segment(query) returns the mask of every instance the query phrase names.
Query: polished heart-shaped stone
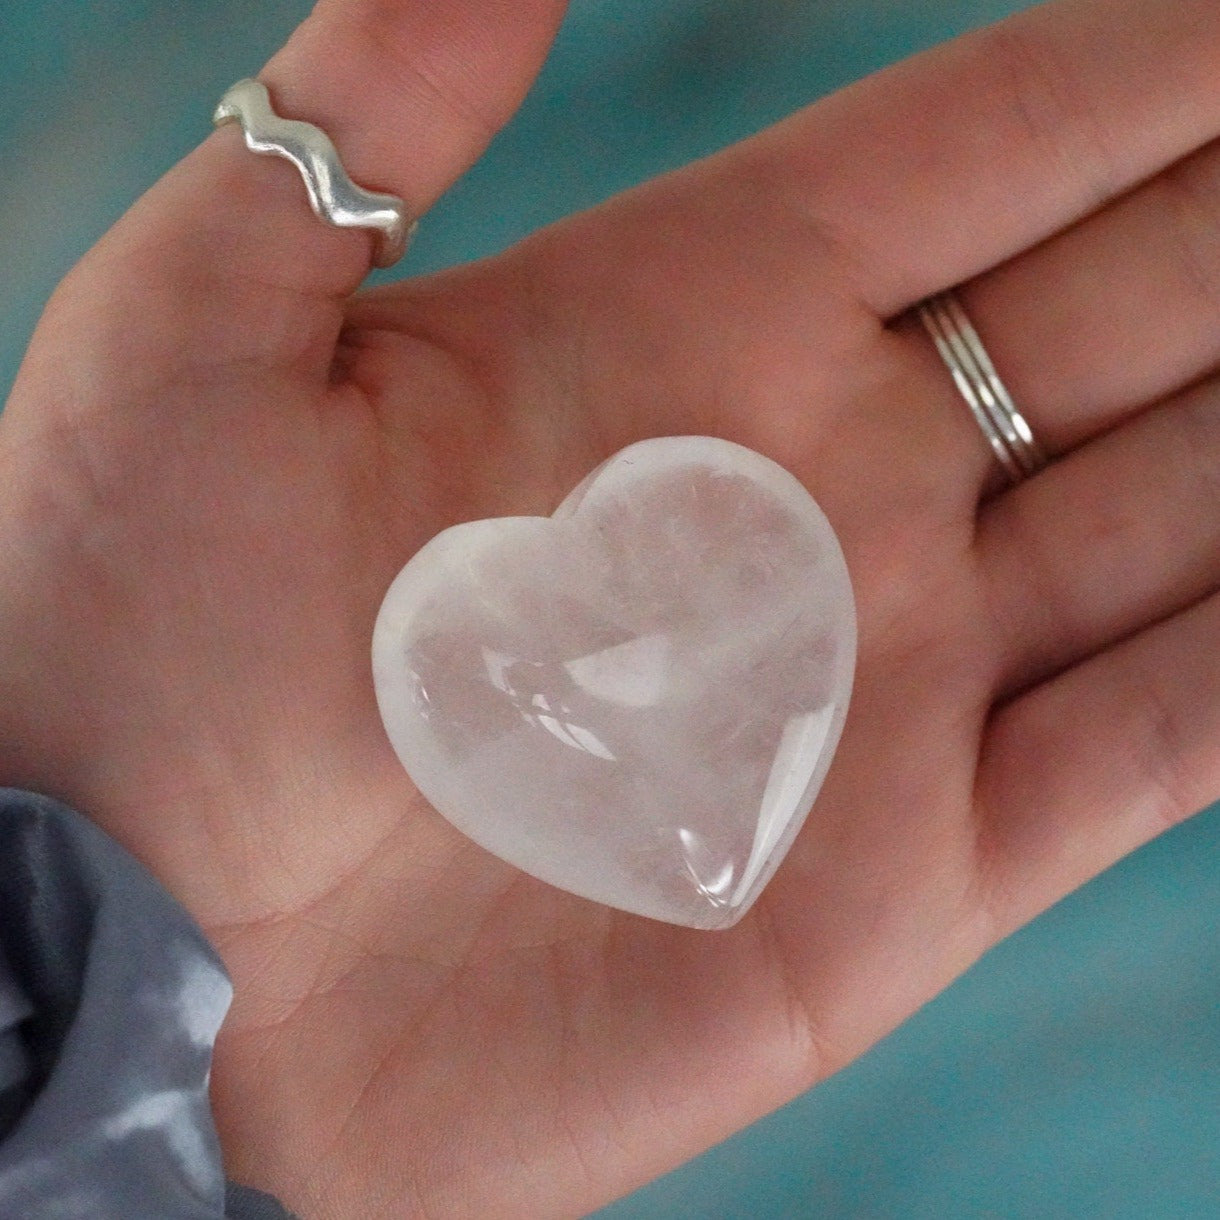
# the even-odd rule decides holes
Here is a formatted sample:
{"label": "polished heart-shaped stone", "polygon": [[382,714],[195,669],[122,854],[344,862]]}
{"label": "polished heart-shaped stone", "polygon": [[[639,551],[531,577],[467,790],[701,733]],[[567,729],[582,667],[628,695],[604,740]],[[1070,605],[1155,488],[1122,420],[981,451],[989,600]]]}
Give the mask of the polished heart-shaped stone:
{"label": "polished heart-shaped stone", "polygon": [[633,444],[595,469],[549,517],[507,517],[452,526],[423,547],[399,574],[384,600],[374,631],[373,664],[377,699],[390,740],[418,789],[453,825],[489,851],[543,881],[609,906],[682,925],[711,929],[735,924],[761,892],[801,827],[826,774],[844,722],[855,667],[856,623],[850,580],[834,529],[804,487],[779,465],[745,447],[708,437],[670,437]]}

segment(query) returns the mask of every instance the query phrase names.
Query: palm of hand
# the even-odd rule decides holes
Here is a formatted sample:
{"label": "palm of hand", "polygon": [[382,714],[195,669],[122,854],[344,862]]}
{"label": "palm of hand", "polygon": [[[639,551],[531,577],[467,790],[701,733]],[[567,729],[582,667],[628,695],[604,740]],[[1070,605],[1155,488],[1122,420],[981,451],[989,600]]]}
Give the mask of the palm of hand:
{"label": "palm of hand", "polygon": [[[117,422],[92,409],[70,425],[39,392],[37,418],[13,404],[13,418],[65,471],[55,526],[72,579],[49,629],[81,640],[47,679],[64,695],[95,689],[98,702],[82,709],[89,741],[88,808],[116,808],[116,831],[188,902],[237,974],[237,999],[217,1061],[218,1116],[232,1143],[262,1160],[260,1106],[279,1110],[289,1093],[311,1099],[290,1141],[305,1166],[322,1156],[398,1179],[401,1154],[443,1159],[457,1132],[505,1130],[576,1191],[597,1168],[597,1143],[639,1107],[698,1109],[689,1147],[719,1130],[718,1108],[739,1108],[742,1088],[790,1092],[854,1054],[984,947],[972,785],[992,669],[961,628],[980,596],[969,558],[968,492],[907,523],[905,507],[928,492],[928,470],[883,394],[852,406],[865,418],[894,419],[894,442],[879,460],[875,434],[827,417],[844,397],[830,384],[782,415],[764,404],[785,391],[764,378],[739,395],[715,383],[740,376],[733,356],[714,349],[692,363],[678,316],[704,297],[690,324],[751,351],[766,341],[683,281],[684,268],[656,269],[651,248],[622,264],[614,213],[548,236],[496,265],[357,298],[347,312],[336,382],[304,393],[295,377],[181,373]],[[708,937],[609,912],[520,875],[466,842],[420,800],[389,750],[371,697],[367,642],[380,596],[403,560],[448,523],[507,512],[546,512],[597,460],[641,437],[688,432],[720,434],[785,456],[838,522],[859,590],[863,637],[858,702],[826,795],[780,877],[741,928]],[[548,280],[532,336],[505,329],[502,310]],[[633,308],[593,290],[600,270],[640,295]],[[600,228],[618,263],[590,271],[589,248]],[[152,752],[138,721],[151,707],[166,729]],[[903,977],[878,997],[868,979],[901,961]],[[802,382],[841,360],[812,348]],[[136,804],[109,800],[110,782],[139,794]],[[647,344],[647,368],[614,358]],[[914,748],[938,725],[934,759]]]}
{"label": "palm of hand", "polygon": [[[1077,687],[1052,684],[996,712],[996,706],[1107,642],[1089,622],[1015,650],[1013,621],[1023,613],[979,543],[978,503],[989,459],[924,339],[865,306],[844,257],[791,208],[778,204],[765,232],[726,250],[716,217],[742,209],[741,181],[767,147],[663,181],[549,231],[490,263],[340,302],[299,292],[278,306],[279,360],[237,348],[266,302],[256,291],[237,298],[212,350],[199,337],[200,317],[164,279],[119,281],[142,237],[129,219],[67,284],[48,313],[0,433],[12,499],[2,558],[27,593],[9,609],[33,663],[7,677],[22,694],[4,774],[72,799],[130,846],[183,899],[224,954],[238,991],[216,1055],[215,1105],[233,1176],[267,1185],[310,1214],[401,1214],[405,1209],[534,1214],[584,1210],[690,1155],[858,1055],[1005,933],[1184,809],[1156,796],[1133,801],[1125,825],[1098,834],[1098,766],[1091,755],[1030,771],[1046,737],[1085,702],[1104,727],[1142,685],[1136,669],[1091,670]],[[723,435],[776,457],[814,491],[842,538],[860,606],[860,665],[849,725],[815,814],[755,910],[728,934],[698,934],[611,912],[536,883],[464,841],[415,792],[385,742],[372,697],[367,650],[375,608],[400,564],[445,525],[491,515],[547,512],[600,459],[639,438],[684,433]],[[1055,571],[1079,563],[1070,530],[1042,565]],[[81,328],[97,341],[64,359]],[[192,358],[145,360],[168,347]]]}

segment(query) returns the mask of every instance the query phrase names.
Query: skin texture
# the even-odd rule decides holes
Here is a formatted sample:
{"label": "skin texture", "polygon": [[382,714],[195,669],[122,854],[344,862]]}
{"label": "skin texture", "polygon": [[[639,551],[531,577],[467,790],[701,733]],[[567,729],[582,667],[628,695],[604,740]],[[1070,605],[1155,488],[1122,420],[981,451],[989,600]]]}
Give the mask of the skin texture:
{"label": "skin texture", "polygon": [[[1220,240],[1219,10],[1213,0],[1068,0],[1015,18],[841,92],[743,144],[545,231],[491,262],[354,296],[371,256],[368,238],[317,223],[290,166],[246,153],[234,128],[216,133],[151,191],[67,278],[50,302],[0,426],[0,778],[74,803],[135,852],[201,921],[233,972],[237,997],[215,1054],[214,1102],[231,1176],[272,1191],[310,1220],[379,1216],[567,1216],[585,1213],[703,1149],[855,1058],[1014,928],[1220,791],[1220,403]],[[778,459],[811,488],[841,536],[856,587],[861,633],[857,690],[839,754],[814,814],[763,899],[733,931],[705,935],[610,912],[533,882],[469,844],[419,798],[386,743],[373,701],[367,645],[381,595],[408,556],[447,524],[491,515],[547,512],[600,459],[645,436],[722,435]],[[326,0],[263,74],[282,113],[325,125],[357,180],[426,209],[514,111],[562,15],[556,0]],[[966,303],[1054,464],[1011,492],[927,339],[905,313],[920,297],[963,280]]]}

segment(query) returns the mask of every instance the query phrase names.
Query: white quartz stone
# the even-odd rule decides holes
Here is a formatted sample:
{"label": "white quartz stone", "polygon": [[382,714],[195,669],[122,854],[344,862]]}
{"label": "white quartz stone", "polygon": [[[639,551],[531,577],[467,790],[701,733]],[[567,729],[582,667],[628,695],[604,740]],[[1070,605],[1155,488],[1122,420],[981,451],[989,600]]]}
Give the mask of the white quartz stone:
{"label": "white quartz stone", "polygon": [[550,517],[509,517],[448,528],[419,551],[391,585],[374,628],[373,663],[377,700],[393,747],[420,791],[456,827],[489,851],[548,883],[612,907],[691,927],[726,928],[743,916],[781,861],[812,805],[838,742],[852,685],[856,637],[853,595],[841,550],[830,524],[803,486],[781,467],[749,449],[710,437],[675,437],[643,441],[616,454],[585,479]]}

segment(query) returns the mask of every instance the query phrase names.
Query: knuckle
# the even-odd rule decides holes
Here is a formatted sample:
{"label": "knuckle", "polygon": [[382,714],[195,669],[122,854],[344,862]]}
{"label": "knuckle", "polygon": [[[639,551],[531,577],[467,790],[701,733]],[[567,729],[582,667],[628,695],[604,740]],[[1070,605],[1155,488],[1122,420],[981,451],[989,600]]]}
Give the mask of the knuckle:
{"label": "knuckle", "polygon": [[996,24],[976,32],[975,52],[980,62],[979,78],[996,80],[1018,135],[1035,154],[1060,171],[1061,180],[1078,192],[1080,181],[1086,181],[1094,208],[1112,197],[1124,180],[1120,161],[1107,126],[1092,96],[1075,83],[1078,75],[1071,63],[1060,63],[1061,54],[1054,39],[1045,35],[1042,26],[1015,19]]}
{"label": "knuckle", "polygon": [[1161,676],[1151,670],[1143,670],[1138,678],[1137,697],[1145,729],[1142,756],[1147,808],[1158,829],[1170,829],[1197,811],[1187,772],[1185,732],[1181,710],[1166,693]]}
{"label": "knuckle", "polygon": [[[1220,385],[1213,383],[1186,398],[1170,413],[1177,426],[1178,444],[1173,467],[1192,481],[1202,521],[1215,527],[1212,536],[1215,548],[1220,548]],[[1209,567],[1220,555],[1208,553]]]}
{"label": "knuckle", "polygon": [[1220,315],[1220,243],[1216,239],[1217,228],[1220,223],[1220,149],[1212,148],[1204,153],[1172,165],[1163,172],[1156,184],[1163,198],[1169,220],[1164,230],[1178,262],[1181,280],[1188,292],[1199,301],[1208,312]]}

